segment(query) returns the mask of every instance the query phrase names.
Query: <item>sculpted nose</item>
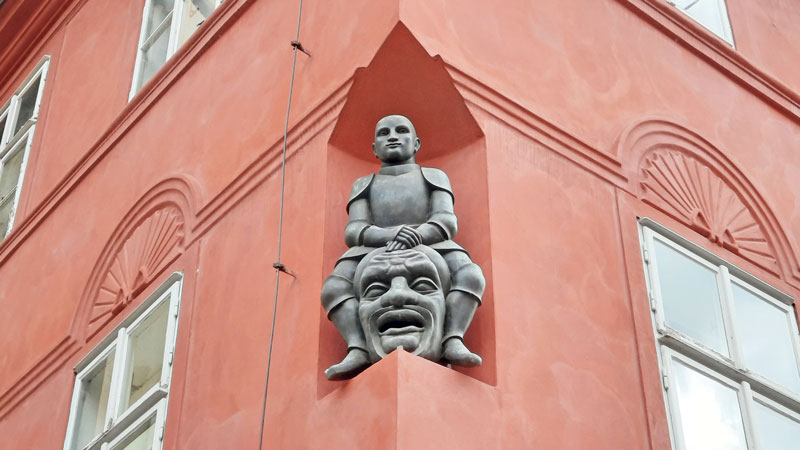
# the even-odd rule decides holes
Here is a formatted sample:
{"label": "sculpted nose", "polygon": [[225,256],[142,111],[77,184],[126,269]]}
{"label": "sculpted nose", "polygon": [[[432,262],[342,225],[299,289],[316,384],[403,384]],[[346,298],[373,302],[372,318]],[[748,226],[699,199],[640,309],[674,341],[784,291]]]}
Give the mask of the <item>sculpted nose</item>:
{"label": "sculpted nose", "polygon": [[410,289],[406,280],[404,277],[395,277],[392,281],[390,289],[381,297],[381,305],[385,307],[390,307],[401,308],[406,305],[415,305],[418,303],[416,300],[414,291]]}

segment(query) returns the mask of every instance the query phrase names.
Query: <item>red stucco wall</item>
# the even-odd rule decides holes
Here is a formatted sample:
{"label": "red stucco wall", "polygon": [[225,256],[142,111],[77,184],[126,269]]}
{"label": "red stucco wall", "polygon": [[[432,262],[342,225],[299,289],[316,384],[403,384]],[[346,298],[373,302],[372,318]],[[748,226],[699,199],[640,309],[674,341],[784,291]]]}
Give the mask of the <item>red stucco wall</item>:
{"label": "red stucco wall", "polygon": [[[298,55],[288,148],[282,261],[296,276],[281,275],[264,448],[422,448],[669,449],[669,442],[638,243],[636,217],[651,217],[795,297],[800,293],[800,156],[800,113],[794,55],[800,51],[797,4],[728,0],[736,50],[721,51],[713,38],[652,5],[659,0],[454,2],[405,0],[305,2],[300,37],[313,56]],[[208,449],[257,447],[275,280],[280,184],[279,164],[298,7],[297,2],[229,0],[129,103],[128,99],[143,1],[119,2],[73,1],[56,22],[40,30],[22,65],[10,67],[0,92],[3,103],[45,53],[53,56],[14,230],[0,248],[0,449],[62,448],[74,380],[73,367],[173,271],[184,271],[185,280],[164,448]],[[466,341],[484,356],[484,367],[454,371],[406,354],[394,354],[351,381],[327,382],[321,371],[342,356],[345,348],[318,303],[320,285],[343,249],[344,206],[352,179],[376,169],[368,144],[374,121],[387,112],[405,113],[414,120],[423,143],[419,162],[446,170],[453,182],[461,231],[457,237],[487,273],[488,291]],[[687,134],[692,139],[665,138],[664,144],[697,153],[744,201],[763,230],[775,263],[767,267],[711,242],[660,204],[644,202],[637,180],[640,151],[624,139],[626,130],[639,123]],[[183,244],[121,312],[91,333],[85,323],[95,301],[91,284],[108,270],[107,260],[146,216],[149,194],[160,199],[159,182],[175,179],[185,224]]]}

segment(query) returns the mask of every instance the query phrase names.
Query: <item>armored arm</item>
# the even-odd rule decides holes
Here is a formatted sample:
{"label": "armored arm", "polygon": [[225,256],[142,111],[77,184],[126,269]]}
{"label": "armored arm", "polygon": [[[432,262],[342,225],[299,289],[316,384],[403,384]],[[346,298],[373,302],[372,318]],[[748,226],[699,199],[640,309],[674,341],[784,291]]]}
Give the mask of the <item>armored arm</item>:
{"label": "armored arm", "polygon": [[423,177],[432,189],[430,201],[430,212],[426,222],[416,228],[422,238],[422,244],[429,245],[454,238],[457,232],[457,218],[454,212],[454,198],[449,179],[443,171],[433,168],[422,168]]}
{"label": "armored arm", "polygon": [[379,247],[386,245],[387,242],[393,239],[399,227],[384,228],[373,225],[370,213],[369,203],[366,198],[362,198],[356,200],[351,203],[348,209],[350,219],[345,229],[345,242],[348,247],[362,246]]}
{"label": "armored arm", "polygon": [[431,198],[431,212],[426,223],[420,225],[416,228],[422,237],[422,244],[429,245],[447,240],[453,239],[457,232],[457,218],[453,211],[453,199],[450,193],[445,191],[437,190],[432,193]]}

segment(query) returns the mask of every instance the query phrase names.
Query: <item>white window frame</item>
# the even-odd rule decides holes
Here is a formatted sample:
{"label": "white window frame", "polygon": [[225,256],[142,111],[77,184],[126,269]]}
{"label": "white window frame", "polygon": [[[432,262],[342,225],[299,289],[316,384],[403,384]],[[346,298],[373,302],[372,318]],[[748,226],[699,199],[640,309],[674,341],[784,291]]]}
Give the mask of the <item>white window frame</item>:
{"label": "white window frame", "polygon": [[[127,318],[95,348],[75,366],[76,378],[70,410],[70,415],[63,450],[108,450],[138,428],[143,423],[155,414],[156,420],[154,445],[153,450],[161,449],[171,381],[182,289],[183,273],[177,272],[172,275]],[[165,302],[169,302],[168,318],[162,366],[161,380],[123,411],[121,401],[125,395],[124,389],[131,384],[124,378],[127,376],[130,356],[129,343],[131,333],[136,331],[136,327]],[[111,350],[115,350],[105,418],[105,424],[102,431],[83,447],[77,448],[74,443],[79,423],[79,409],[84,385],[83,381],[95,373],[98,367],[105,362]]]}
{"label": "white window frame", "polygon": [[[794,299],[745,271],[709,252],[654,221],[644,218],[639,221],[639,229],[653,329],[657,350],[664,400],[673,449],[684,450],[678,399],[674,389],[670,389],[670,380],[674,379],[671,360],[676,359],[737,391],[742,417],[745,437],[749,449],[762,449],[753,415],[753,402],[758,401],[777,412],[800,422],[800,393],[795,393],[746,368],[735,325],[735,312],[732,287],[734,283],[784,312],[791,326],[791,341],[796,362],[800,368],[800,332],[793,307]],[[715,269],[725,331],[730,357],[725,356],[665,324],[663,304],[654,245],[655,239],[706,267]]]}
{"label": "white window frame", "polygon": [[686,8],[682,8],[676,4],[675,0],[665,0],[668,3],[680,11],[688,17],[716,36],[722,39],[733,48],[735,47],[732,30],[729,17],[727,10],[726,0],[708,0],[716,3],[717,9],[722,25],[722,34],[720,34],[710,28],[704,23],[693,16],[686,10],[699,1],[704,1],[702,0],[696,0]]}
{"label": "white window frame", "polygon": [[[140,36],[137,46],[137,54],[131,88],[129,95],[129,100],[132,99],[139,90],[142,74],[144,54],[154,42],[164,32],[169,34],[165,64],[174,54],[182,43],[178,41],[183,14],[184,0],[174,0],[173,8],[167,16],[163,19],[161,23],[154,27],[149,37],[145,35],[149,16],[151,11],[153,0],[146,0],[143,10],[140,31]],[[162,30],[169,19],[171,28],[167,31]],[[215,9],[225,0],[215,0]]]}
{"label": "white window frame", "polygon": [[[23,157],[18,178],[14,190],[14,195],[12,199],[0,199],[0,203],[12,202],[7,228],[4,232],[0,231],[0,242],[10,233],[13,228],[27,166],[44,90],[47,72],[49,67],[50,56],[46,55],[39,62],[17,90],[13,93],[11,97],[0,109],[0,120],[6,119],[5,125],[0,131],[0,180],[3,176],[3,167],[8,160],[19,152],[23,152]],[[14,134],[14,129],[17,125],[18,116],[21,104],[21,99],[37,81],[38,79],[38,89],[31,117]]]}

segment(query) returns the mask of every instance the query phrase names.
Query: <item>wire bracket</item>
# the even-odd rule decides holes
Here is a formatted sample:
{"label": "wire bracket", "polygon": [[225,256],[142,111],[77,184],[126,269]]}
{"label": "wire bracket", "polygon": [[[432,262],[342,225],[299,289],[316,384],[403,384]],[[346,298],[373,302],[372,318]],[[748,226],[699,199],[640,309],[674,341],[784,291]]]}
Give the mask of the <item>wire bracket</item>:
{"label": "wire bracket", "polygon": [[295,278],[296,278],[296,275],[290,270],[286,268],[284,264],[278,261],[279,262],[274,262],[272,266],[280,272],[283,272]]}
{"label": "wire bracket", "polygon": [[311,57],[311,53],[305,48],[304,47],[300,41],[296,40],[292,40],[290,43],[291,46],[297,50],[301,51],[309,57]]}

